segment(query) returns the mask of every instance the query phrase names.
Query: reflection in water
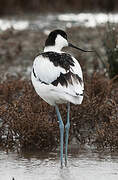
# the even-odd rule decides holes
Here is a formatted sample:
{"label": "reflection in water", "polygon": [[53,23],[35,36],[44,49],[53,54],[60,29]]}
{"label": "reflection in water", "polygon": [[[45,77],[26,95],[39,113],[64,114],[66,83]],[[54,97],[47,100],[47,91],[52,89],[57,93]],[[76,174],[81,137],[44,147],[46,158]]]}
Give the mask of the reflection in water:
{"label": "reflection in water", "polygon": [[24,154],[19,154],[11,153],[7,154],[4,152],[0,152],[0,180],[11,180],[13,176],[16,180],[39,180],[37,179],[44,180],[79,180],[117,180],[118,178],[118,154],[107,154],[92,152],[78,152],[78,154],[74,155],[75,154],[70,154],[69,159],[69,163],[67,169],[65,166],[62,170],[60,167],[60,162],[58,158],[57,160],[56,154],[57,156],[57,152],[53,153],[39,153],[29,154],[27,153],[23,155]]}

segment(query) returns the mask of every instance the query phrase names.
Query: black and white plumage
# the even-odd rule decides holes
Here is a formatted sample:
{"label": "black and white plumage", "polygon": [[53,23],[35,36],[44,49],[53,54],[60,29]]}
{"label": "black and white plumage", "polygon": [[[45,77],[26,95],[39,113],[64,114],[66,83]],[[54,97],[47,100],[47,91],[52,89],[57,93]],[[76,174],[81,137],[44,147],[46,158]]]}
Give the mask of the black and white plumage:
{"label": "black and white plumage", "polygon": [[[38,95],[48,103],[51,105],[60,104],[70,102],[76,104],[81,104],[81,103],[83,99],[83,92],[84,88],[82,72],[81,68],[77,60],[69,54],[62,52],[57,48],[56,50],[56,45],[54,45],[54,47],[50,46],[45,48],[43,53],[41,53],[35,58],[33,66],[32,77],[32,82],[36,91]],[[59,40],[64,46],[63,38],[65,42],[65,40],[61,35]]]}
{"label": "black and white plumage", "polygon": [[67,53],[61,51],[63,47],[68,46],[87,52],[89,52],[84,50],[83,50],[67,42],[67,35],[64,31],[60,30],[55,30],[50,33],[45,43],[45,45],[44,52],[41,53],[35,58],[32,71],[31,78],[33,85],[38,95],[49,104],[55,106],[60,125],[61,145],[61,166],[63,163],[63,137],[64,127],[62,119],[58,109],[58,104],[66,103],[68,104],[67,123],[65,127],[66,129],[66,136],[65,157],[65,164],[67,164],[67,153],[68,137],[68,133],[70,125],[69,120],[69,112],[70,108],[69,103],[77,104],[81,104],[83,99],[84,89],[83,77],[81,68],[79,63],[74,57]]}

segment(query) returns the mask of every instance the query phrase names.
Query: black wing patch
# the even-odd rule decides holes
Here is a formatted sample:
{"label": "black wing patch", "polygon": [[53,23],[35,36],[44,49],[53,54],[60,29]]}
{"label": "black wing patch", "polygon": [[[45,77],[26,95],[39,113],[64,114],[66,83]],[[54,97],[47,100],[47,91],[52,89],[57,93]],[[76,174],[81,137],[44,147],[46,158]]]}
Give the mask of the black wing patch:
{"label": "black wing patch", "polygon": [[35,75],[34,67],[33,69],[33,73],[35,78],[37,78],[36,73]]}
{"label": "black wing patch", "polygon": [[[62,86],[66,86],[66,87],[70,84],[74,85],[73,84],[72,77],[77,84],[80,83],[81,86],[83,82],[82,80],[77,74],[73,74],[70,70],[70,66],[74,66],[74,62],[70,54],[65,53],[49,52],[45,52],[43,53],[38,54],[41,55],[44,57],[49,58],[50,61],[53,62],[54,66],[59,66],[63,68],[67,71],[69,71],[66,74],[60,73],[60,76],[55,80],[51,83],[52,85],[56,86],[60,83]],[[38,80],[42,83],[47,84],[45,85],[50,85],[48,84],[43,81],[41,81],[38,77]],[[34,71],[34,68],[33,70],[34,75],[36,78],[36,75]]]}
{"label": "black wing patch", "polygon": [[49,59],[52,63],[53,61],[54,66],[59,66],[63,68],[67,71],[70,69],[70,66],[74,66],[74,62],[70,54],[64,53],[50,52],[46,52],[39,54],[42,55],[44,57],[50,58]]}
{"label": "black wing patch", "polygon": [[76,74],[73,74],[70,70],[69,72],[65,74],[61,73],[60,72],[60,76],[55,80],[51,83],[52,85],[56,86],[60,83],[63,87],[64,86],[68,87],[69,84],[73,85],[72,77],[78,85],[79,82],[82,86],[82,84],[83,82],[81,78]]}

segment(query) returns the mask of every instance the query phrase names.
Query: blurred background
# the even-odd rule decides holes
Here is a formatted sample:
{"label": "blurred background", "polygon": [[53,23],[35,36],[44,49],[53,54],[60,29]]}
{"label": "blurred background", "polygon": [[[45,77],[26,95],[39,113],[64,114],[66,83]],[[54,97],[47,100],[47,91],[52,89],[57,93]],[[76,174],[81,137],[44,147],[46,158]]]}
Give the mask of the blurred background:
{"label": "blurred background", "polygon": [[0,13],[3,14],[9,13],[11,14],[25,12],[39,12],[37,13],[45,12],[49,12],[49,11],[53,12],[57,12],[74,11],[80,11],[80,12],[84,10],[95,11],[108,11],[106,12],[112,11],[116,11],[118,8],[118,4],[117,0],[95,0],[97,1],[91,0],[61,0],[57,1],[53,0],[47,1],[49,0],[29,0],[31,1],[23,0],[0,0]]}

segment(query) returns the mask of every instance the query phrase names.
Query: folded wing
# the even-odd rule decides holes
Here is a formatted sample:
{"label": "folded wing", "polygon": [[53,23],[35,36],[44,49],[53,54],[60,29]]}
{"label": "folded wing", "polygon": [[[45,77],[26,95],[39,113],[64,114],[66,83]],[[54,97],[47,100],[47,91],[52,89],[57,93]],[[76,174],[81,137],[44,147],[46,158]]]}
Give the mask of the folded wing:
{"label": "folded wing", "polygon": [[46,85],[50,85],[54,86],[55,90],[58,89],[62,90],[67,93],[73,96],[79,96],[83,95],[84,86],[83,81],[82,71],[80,66],[77,60],[69,55],[66,56],[66,53],[58,54],[60,53],[55,53],[55,57],[54,55],[53,57],[54,53],[52,55],[43,53],[36,57],[33,65],[33,69],[35,76],[37,79],[37,81],[39,81],[45,84]]}

